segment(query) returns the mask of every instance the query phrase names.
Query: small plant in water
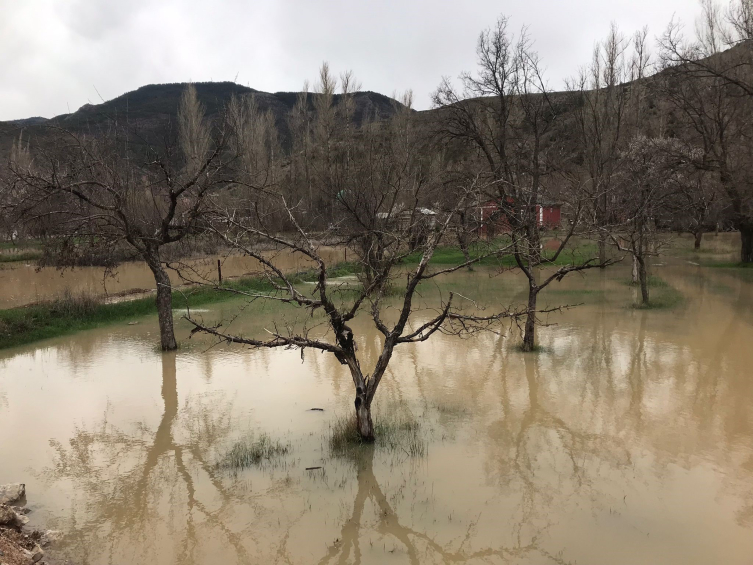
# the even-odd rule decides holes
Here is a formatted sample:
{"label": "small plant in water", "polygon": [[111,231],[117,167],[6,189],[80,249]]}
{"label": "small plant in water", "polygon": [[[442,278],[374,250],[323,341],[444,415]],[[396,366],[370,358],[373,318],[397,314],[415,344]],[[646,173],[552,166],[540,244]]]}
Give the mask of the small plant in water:
{"label": "small plant in water", "polygon": [[514,346],[516,350],[523,353],[547,353],[551,352],[551,348],[537,344],[533,346],[533,348],[527,351],[522,344]]}
{"label": "small plant in water", "polygon": [[289,450],[289,446],[281,443],[277,440],[273,440],[266,434],[262,434],[256,439],[249,437],[241,439],[232,446],[219,461],[218,467],[232,471],[240,471],[253,466],[258,466],[275,458],[287,454]]}
{"label": "small plant in water", "polygon": [[[381,415],[374,425],[376,439],[375,444],[376,448],[399,453],[404,453],[411,457],[424,457],[427,449],[427,443],[420,433],[420,425],[416,420],[397,414]],[[330,425],[329,445],[331,452],[335,455],[344,455],[352,452],[367,444],[359,434],[356,419],[352,416],[340,416]]]}
{"label": "small plant in water", "polygon": [[438,412],[440,416],[456,418],[464,417],[468,415],[469,411],[466,407],[458,403],[451,401],[438,401],[433,404],[434,409]]}

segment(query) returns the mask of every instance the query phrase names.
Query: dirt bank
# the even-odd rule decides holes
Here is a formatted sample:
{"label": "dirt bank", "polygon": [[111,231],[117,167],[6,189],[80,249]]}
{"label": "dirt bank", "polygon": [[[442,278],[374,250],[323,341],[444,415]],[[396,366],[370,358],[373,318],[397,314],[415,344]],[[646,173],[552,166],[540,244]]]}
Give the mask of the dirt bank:
{"label": "dirt bank", "polygon": [[45,531],[25,528],[29,521],[26,515],[29,511],[26,507],[26,492],[25,485],[21,483],[0,485],[0,565],[27,565],[35,563],[41,565],[64,565],[59,561],[51,560],[44,548],[48,548],[62,538],[61,532],[50,530]]}

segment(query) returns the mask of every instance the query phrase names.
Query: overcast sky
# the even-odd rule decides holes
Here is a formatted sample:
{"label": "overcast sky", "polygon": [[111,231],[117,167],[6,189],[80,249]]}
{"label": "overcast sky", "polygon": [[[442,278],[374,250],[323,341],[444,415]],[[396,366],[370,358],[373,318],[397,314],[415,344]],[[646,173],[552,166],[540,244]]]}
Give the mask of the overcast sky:
{"label": "overcast sky", "polygon": [[492,25],[501,12],[509,16],[514,29],[526,24],[547,69],[550,86],[557,89],[589,59],[594,43],[605,36],[612,20],[628,35],[647,24],[652,38],[660,34],[673,16],[691,27],[699,11],[697,0],[398,0],[103,0],[0,0],[0,121],[35,116],[50,117],[75,110],[87,102],[98,103],[150,83],[197,81],[235,81],[256,89],[273,92],[298,90],[308,77],[313,83],[320,63],[326,59],[336,73],[352,68],[364,89],[388,94],[412,88],[417,109],[430,107],[429,95],[443,76],[456,77],[461,71],[474,69],[476,40],[481,30]]}

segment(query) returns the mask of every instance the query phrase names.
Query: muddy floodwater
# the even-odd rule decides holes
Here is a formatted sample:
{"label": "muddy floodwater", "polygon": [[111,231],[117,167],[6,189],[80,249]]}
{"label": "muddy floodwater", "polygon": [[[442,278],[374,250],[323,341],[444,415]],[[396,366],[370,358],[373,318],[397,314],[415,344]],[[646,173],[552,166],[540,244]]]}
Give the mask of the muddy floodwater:
{"label": "muddy floodwater", "polygon": [[[181,350],[164,356],[156,351],[157,320],[148,318],[0,352],[0,482],[26,482],[32,523],[67,532],[60,554],[79,564],[383,563],[749,565],[753,562],[753,278],[744,270],[699,267],[697,255],[658,259],[652,272],[666,284],[654,289],[673,306],[651,310],[635,310],[627,265],[567,278],[542,294],[544,305],[583,304],[561,314],[551,314],[540,332],[541,351],[528,355],[517,351],[518,328],[461,339],[443,335],[398,349],[376,397],[375,422],[398,422],[392,443],[334,452],[330,442],[333,424],[352,409],[352,380],[335,358],[322,353],[219,346],[197,336],[189,340],[187,323],[177,323]],[[486,304],[523,302],[521,280],[511,273],[496,277],[481,271],[454,274],[422,294],[428,306],[450,288]],[[236,442],[262,438],[288,449],[245,470],[226,469],[219,463]],[[259,335],[273,322],[296,317],[293,309],[252,305],[232,323],[237,332]],[[366,364],[374,364],[381,339],[364,317],[353,324]],[[201,313],[207,321],[231,316],[242,303],[229,301]]]}
{"label": "muddy floodwater", "polygon": [[[0,309],[12,308],[59,297],[65,293],[84,294],[107,297],[116,297],[123,294],[144,293],[156,289],[154,277],[144,261],[123,263],[111,271],[98,267],[81,267],[73,269],[58,269],[54,267],[37,268],[33,263],[0,263]],[[205,257],[174,262],[168,272],[174,285],[216,282],[218,277],[217,257]],[[260,268],[258,261],[244,256],[232,255],[220,258],[223,277],[229,278],[256,274]],[[299,255],[293,255],[283,251],[267,253],[284,271],[293,271],[311,268],[312,263]],[[343,250],[334,247],[321,249],[322,257],[327,261],[340,261],[346,257]]]}

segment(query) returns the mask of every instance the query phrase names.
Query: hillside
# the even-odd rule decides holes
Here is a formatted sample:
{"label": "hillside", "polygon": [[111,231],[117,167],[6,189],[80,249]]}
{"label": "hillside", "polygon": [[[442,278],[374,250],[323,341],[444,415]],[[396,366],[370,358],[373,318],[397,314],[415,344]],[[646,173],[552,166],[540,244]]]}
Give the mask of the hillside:
{"label": "hillside", "polygon": [[[100,104],[86,104],[73,113],[60,115],[49,119],[34,117],[4,122],[0,121],[0,163],[8,153],[13,142],[23,131],[24,138],[41,145],[54,143],[54,134],[48,126],[53,126],[80,133],[105,125],[110,119],[127,120],[131,129],[144,138],[159,141],[165,125],[176,116],[179,101],[187,83],[147,85]],[[254,94],[262,111],[270,110],[274,115],[282,143],[286,146],[289,142],[288,116],[298,97],[299,92],[284,92],[270,93],[256,90],[231,82],[206,82],[195,84],[199,98],[204,105],[209,116],[216,115],[229,101],[233,95]],[[557,122],[545,141],[547,145],[557,145],[566,153],[574,153],[576,129],[573,121],[577,98],[566,92],[550,93],[551,100],[557,108]],[[672,119],[661,118],[667,110],[651,89],[662,73],[642,79],[646,91],[648,111],[645,126],[649,135],[675,135]],[[354,94],[356,105],[354,120],[359,125],[366,115],[385,119],[392,115],[397,101],[379,93],[365,91]],[[749,56],[748,45],[740,45],[710,57],[708,62],[726,69],[740,66],[740,58]],[[437,109],[417,112],[419,127],[429,132],[436,127]],[[316,94],[308,93],[309,108],[313,111]],[[627,82],[621,86],[629,90],[635,83]],[[342,99],[339,95],[335,97],[336,105]]]}
{"label": "hillside", "polygon": [[[147,137],[151,134],[157,134],[168,121],[175,118],[181,95],[185,89],[186,83],[148,85],[100,104],[86,104],[74,112],[49,119],[36,117],[5,122],[0,122],[0,155],[7,155],[14,139],[22,132],[26,139],[43,143],[50,135],[48,126],[56,126],[77,133],[105,124],[111,119],[128,120],[131,127]],[[229,101],[233,95],[254,94],[262,111],[270,110],[274,114],[283,144],[289,140],[287,117],[300,93],[294,92],[267,93],[230,82],[207,82],[195,84],[200,101],[204,104],[208,116],[216,115]],[[356,110],[354,118],[357,124],[366,116],[389,117],[394,111],[394,105],[399,103],[388,97],[374,92],[367,91],[355,93]],[[308,98],[311,109],[316,94],[308,93]],[[342,99],[339,95],[334,98],[336,104]]]}

